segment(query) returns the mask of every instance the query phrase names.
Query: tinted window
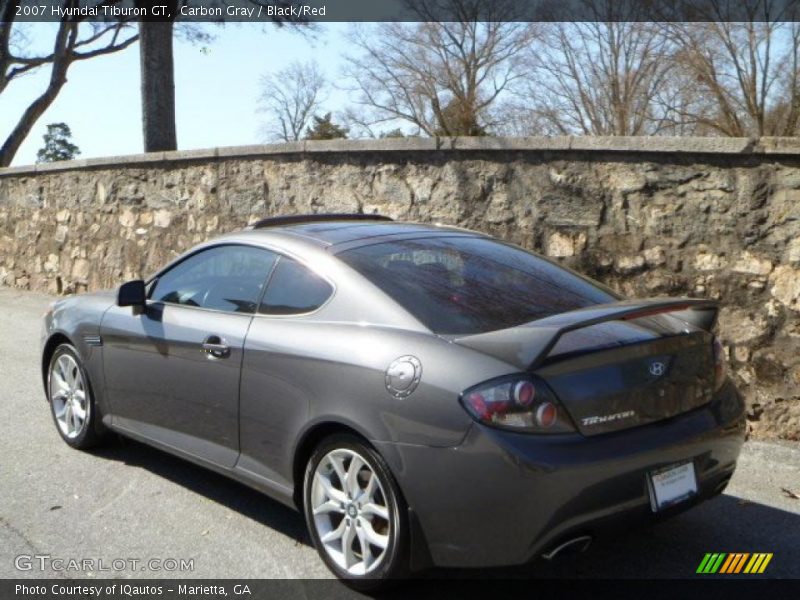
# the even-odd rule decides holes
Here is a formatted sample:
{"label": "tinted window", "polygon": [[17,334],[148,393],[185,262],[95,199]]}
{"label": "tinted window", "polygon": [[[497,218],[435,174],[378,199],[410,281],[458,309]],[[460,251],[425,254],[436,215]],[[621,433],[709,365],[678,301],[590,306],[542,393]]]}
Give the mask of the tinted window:
{"label": "tinted window", "polygon": [[507,328],[561,312],[616,300],[610,291],[528,252],[490,239],[467,237],[444,237],[402,241],[364,246],[342,252],[338,256],[387,293],[434,332],[442,334],[471,334]]}
{"label": "tinted window", "polygon": [[266,250],[247,246],[227,245],[204,250],[186,259],[159,277],[151,294],[151,299],[178,304],[233,312],[254,313],[268,275],[276,259],[276,255]]}
{"label": "tinted window", "polygon": [[300,314],[312,311],[318,308],[329,298],[333,291],[332,285],[296,261],[285,257],[281,257],[270,280],[266,293],[259,309],[259,313],[278,315]]}

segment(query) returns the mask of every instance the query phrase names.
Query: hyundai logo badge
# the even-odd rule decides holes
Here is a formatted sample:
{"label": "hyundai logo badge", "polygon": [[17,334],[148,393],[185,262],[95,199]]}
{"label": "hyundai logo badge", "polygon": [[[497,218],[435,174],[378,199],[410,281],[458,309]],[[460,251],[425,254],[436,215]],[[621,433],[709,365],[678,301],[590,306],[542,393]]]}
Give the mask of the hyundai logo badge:
{"label": "hyundai logo badge", "polygon": [[650,364],[649,369],[650,374],[654,376],[660,376],[665,373],[666,367],[664,363],[659,361],[655,361]]}

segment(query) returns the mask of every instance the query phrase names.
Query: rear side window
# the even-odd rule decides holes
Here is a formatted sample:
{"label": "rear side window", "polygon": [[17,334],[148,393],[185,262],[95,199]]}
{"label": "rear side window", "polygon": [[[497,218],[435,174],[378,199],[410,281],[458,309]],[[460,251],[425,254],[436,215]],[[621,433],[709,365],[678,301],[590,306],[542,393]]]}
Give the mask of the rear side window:
{"label": "rear side window", "polygon": [[599,285],[521,249],[486,238],[456,236],[381,243],[358,247],[341,253],[337,256],[379,287],[435,333],[468,335],[507,328],[562,312],[617,300],[613,293]]}
{"label": "rear side window", "polygon": [[307,313],[317,309],[333,294],[333,287],[325,280],[295,260],[285,257],[281,257],[271,277],[264,297],[259,308],[259,313],[275,315],[287,315]]}

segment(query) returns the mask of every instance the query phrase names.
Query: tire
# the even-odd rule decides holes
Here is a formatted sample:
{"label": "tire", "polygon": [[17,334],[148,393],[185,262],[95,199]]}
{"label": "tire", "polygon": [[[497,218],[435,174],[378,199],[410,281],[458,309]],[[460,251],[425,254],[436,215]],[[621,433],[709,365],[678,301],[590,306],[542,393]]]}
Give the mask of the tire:
{"label": "tire", "polygon": [[[338,434],[325,439],[314,451],[306,467],[303,492],[305,517],[313,543],[326,566],[349,586],[360,591],[372,591],[386,587],[394,580],[407,577],[409,562],[409,534],[407,507],[398,486],[383,458],[360,438],[349,434]],[[357,469],[353,478],[347,478],[355,465]],[[348,552],[345,545],[348,538],[350,543]],[[344,481],[338,476],[344,474]]]}
{"label": "tire", "polygon": [[71,344],[63,343],[56,348],[49,363],[47,375],[47,396],[50,406],[50,411],[59,434],[68,445],[77,449],[87,449],[96,445],[102,440],[104,428],[100,420],[101,416],[96,409],[90,381],[88,375],[76,350]]}

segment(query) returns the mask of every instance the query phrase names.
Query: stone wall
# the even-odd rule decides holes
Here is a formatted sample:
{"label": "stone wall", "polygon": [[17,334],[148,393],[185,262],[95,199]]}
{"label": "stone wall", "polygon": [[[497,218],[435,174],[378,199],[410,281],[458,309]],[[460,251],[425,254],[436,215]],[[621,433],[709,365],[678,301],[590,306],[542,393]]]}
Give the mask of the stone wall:
{"label": "stone wall", "polygon": [[402,219],[447,223],[482,230],[536,250],[603,281],[629,296],[688,295],[722,300],[720,330],[735,377],[748,397],[751,423],[756,434],[800,439],[800,140],[780,139],[577,138],[477,139],[314,142],[121,157],[0,170],[0,284],[64,294],[115,286],[125,280],[144,276],[195,243],[268,215],[314,212],[378,212]]}

